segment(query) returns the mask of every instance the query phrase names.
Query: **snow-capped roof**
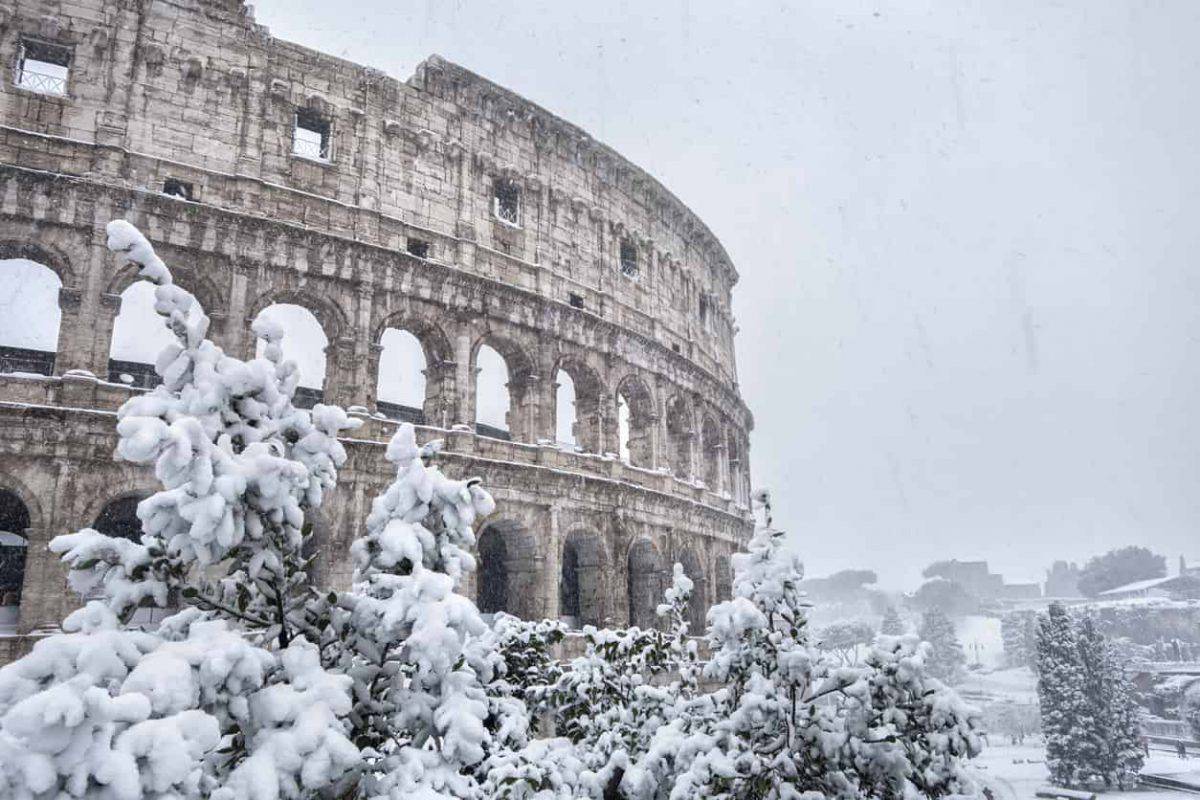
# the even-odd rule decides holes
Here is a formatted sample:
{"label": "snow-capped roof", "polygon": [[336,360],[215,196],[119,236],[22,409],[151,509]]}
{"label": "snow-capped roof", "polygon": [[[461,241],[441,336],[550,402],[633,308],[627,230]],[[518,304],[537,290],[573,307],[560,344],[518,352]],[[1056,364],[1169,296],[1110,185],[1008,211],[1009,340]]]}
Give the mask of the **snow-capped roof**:
{"label": "snow-capped roof", "polygon": [[1133,582],[1128,584],[1099,593],[1100,598],[1101,597],[1140,591],[1153,588],[1159,585],[1176,579],[1177,575],[1172,577],[1163,577]]}

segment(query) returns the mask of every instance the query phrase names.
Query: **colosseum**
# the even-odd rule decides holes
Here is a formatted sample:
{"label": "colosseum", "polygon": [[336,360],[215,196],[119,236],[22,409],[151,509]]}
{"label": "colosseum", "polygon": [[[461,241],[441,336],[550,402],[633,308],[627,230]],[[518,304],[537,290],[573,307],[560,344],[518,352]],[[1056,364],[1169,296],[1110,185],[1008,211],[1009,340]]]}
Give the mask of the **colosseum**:
{"label": "colosseum", "polygon": [[[45,547],[51,536],[87,526],[133,536],[137,501],[157,488],[152,472],[114,459],[116,408],[156,380],[151,366],[130,356],[143,336],[131,322],[140,284],[105,248],[104,223],[124,217],[140,227],[214,319],[210,336],[232,355],[254,356],[250,322],[272,308],[311,324],[323,359],[303,372],[303,401],[338,402],[366,421],[350,441],[339,488],[314,521],[320,579],[337,584],[350,579],[345,553],[373,498],[392,478],[381,447],[401,419],[415,422],[421,439],[446,439],[445,471],[483,476],[500,509],[479,531],[479,570],[468,589],[484,610],[616,625],[650,621],[671,562],[680,562],[698,585],[694,612],[730,593],[729,558],[750,533],[748,447],[752,418],[738,392],[731,299],[738,272],[708,227],[653,177],[573,125],[458,65],[432,55],[406,81],[272,37],[240,0],[17,0],[0,7],[0,302],[0,412],[0,631],[0,663],[9,660],[80,601],[66,589],[64,569]],[[46,288],[46,311],[17,323],[18,311],[38,308],[38,286]],[[27,328],[49,325],[49,334],[35,342]]]}

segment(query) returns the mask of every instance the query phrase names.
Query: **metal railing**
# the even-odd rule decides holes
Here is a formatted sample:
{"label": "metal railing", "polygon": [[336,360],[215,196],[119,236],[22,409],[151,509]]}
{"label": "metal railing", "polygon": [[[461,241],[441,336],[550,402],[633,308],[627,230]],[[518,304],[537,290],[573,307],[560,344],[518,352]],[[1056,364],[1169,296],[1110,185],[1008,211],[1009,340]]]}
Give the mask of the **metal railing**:
{"label": "metal railing", "polygon": [[425,425],[425,417],[422,409],[385,401],[377,401],[377,410],[389,419],[420,425]]}
{"label": "metal railing", "polygon": [[21,88],[39,93],[62,96],[66,94],[67,77],[44,73],[31,69],[27,66],[23,66],[19,72],[16,84]]}
{"label": "metal railing", "polygon": [[486,437],[506,441],[512,441],[512,436],[509,431],[496,427],[481,423],[475,423],[475,430],[476,434]]}
{"label": "metal railing", "polygon": [[308,159],[320,161],[329,161],[329,151],[328,144],[324,141],[315,141],[296,137],[293,142],[293,154]]}
{"label": "metal railing", "polygon": [[323,402],[323,390],[319,389],[301,386],[296,389],[293,399],[293,404],[298,408],[307,409],[311,409],[317,404]]}

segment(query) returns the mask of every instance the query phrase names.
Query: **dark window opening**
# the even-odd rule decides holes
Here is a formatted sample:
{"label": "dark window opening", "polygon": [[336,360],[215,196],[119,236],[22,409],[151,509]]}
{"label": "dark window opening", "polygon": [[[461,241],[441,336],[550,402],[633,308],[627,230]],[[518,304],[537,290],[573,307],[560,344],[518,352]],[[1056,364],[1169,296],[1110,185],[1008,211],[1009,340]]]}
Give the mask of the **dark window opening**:
{"label": "dark window opening", "polygon": [[142,523],[137,514],[137,508],[141,500],[139,496],[127,496],[113,501],[107,504],[100,513],[92,525],[96,530],[109,536],[123,538],[137,542],[141,541],[142,531]]}
{"label": "dark window opening", "polygon": [[330,157],[331,129],[329,121],[317,113],[309,110],[296,110],[295,117],[293,148],[293,154],[305,158],[322,161],[328,161]]}
{"label": "dark window opening", "polygon": [[163,189],[163,193],[167,195],[181,198],[190,201],[195,201],[194,184],[175,178],[165,178]]}
{"label": "dark window opening", "polygon": [[66,94],[71,56],[70,49],[58,45],[26,40],[19,45],[15,83],[18,87],[43,94],[62,96]]}
{"label": "dark window opening", "polygon": [[30,525],[29,512],[23,502],[12,492],[0,490],[0,627],[16,622],[15,612],[5,612],[6,608],[11,609],[19,605],[23,586],[25,561],[28,548],[27,536]]}
{"label": "dark window opening", "polygon": [[584,309],[585,306],[583,297],[577,293],[572,292],[568,294],[568,301],[570,306],[577,309]]}
{"label": "dark window opening", "polygon": [[520,187],[510,180],[498,179],[493,184],[494,199],[493,212],[498,219],[515,226],[520,225]]}
{"label": "dark window opening", "polygon": [[680,353],[681,351],[680,345],[677,343],[672,343],[672,350],[676,353]]}
{"label": "dark window opening", "polygon": [[417,258],[425,259],[429,258],[431,245],[428,241],[420,239],[409,237],[406,242],[406,251]]}
{"label": "dark window opening", "polygon": [[481,613],[507,612],[509,600],[507,590],[508,586],[507,564],[508,556],[506,543],[499,531],[490,527],[484,531],[479,540],[480,563],[478,593],[478,607]]}
{"label": "dark window opening", "polygon": [[699,298],[699,306],[698,310],[699,314],[699,318],[702,323],[707,322],[709,303],[707,295],[702,294]]}
{"label": "dark window opening", "polygon": [[578,553],[576,547],[569,541],[563,548],[560,588],[560,617],[569,618],[573,621],[577,621],[580,616],[581,605],[580,601]]}
{"label": "dark window opening", "polygon": [[620,264],[622,274],[628,277],[634,278],[638,276],[639,272],[638,256],[637,249],[633,242],[629,239],[623,239],[620,244]]}

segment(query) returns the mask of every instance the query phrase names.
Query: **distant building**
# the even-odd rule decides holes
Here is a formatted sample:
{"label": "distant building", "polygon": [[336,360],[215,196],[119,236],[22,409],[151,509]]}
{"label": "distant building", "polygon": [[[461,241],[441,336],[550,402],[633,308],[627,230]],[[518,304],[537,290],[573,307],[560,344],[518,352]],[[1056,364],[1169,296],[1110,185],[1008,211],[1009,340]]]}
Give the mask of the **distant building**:
{"label": "distant building", "polygon": [[1063,561],[1056,561],[1048,572],[1045,584],[1045,596],[1060,598],[1073,598],[1082,596],[1078,585],[1080,570],[1076,564]]}
{"label": "distant building", "polygon": [[1036,583],[1018,583],[1012,584],[1006,583],[1002,586],[1001,599],[1008,600],[1033,600],[1042,598],[1042,589],[1040,584]]}
{"label": "distant building", "polygon": [[1194,574],[1148,579],[1134,582],[1099,593],[1097,600],[1116,600],[1146,598],[1191,599],[1200,596],[1200,576]]}

